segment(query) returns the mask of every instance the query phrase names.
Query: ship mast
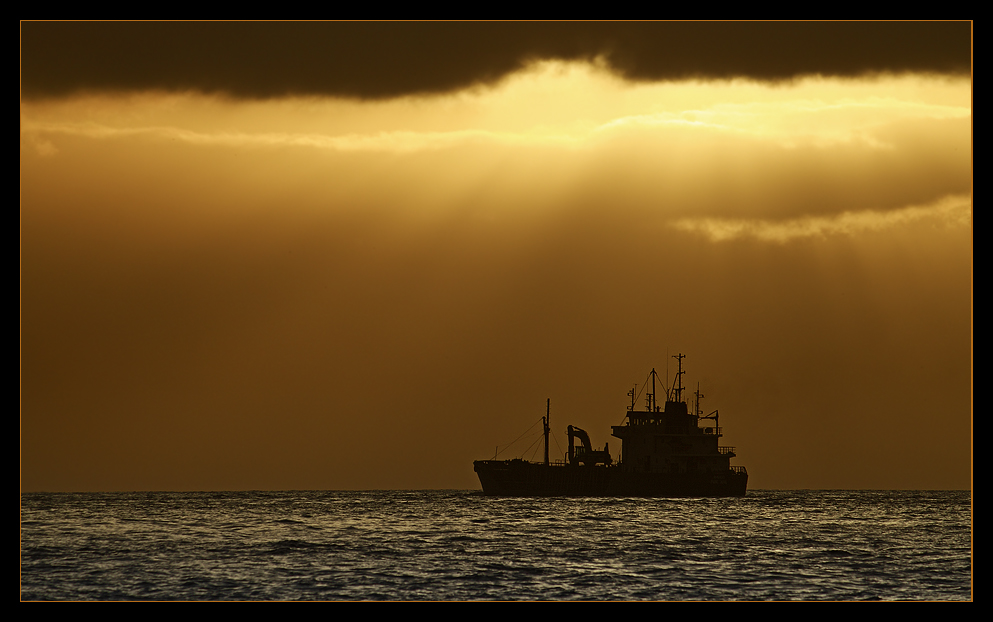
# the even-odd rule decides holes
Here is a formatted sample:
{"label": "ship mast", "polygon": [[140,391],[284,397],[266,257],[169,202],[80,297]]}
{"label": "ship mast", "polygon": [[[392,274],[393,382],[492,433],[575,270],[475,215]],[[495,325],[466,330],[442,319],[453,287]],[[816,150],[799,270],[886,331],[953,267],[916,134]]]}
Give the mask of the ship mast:
{"label": "ship mast", "polygon": [[546,398],[546,415],[543,419],[544,435],[544,462],[545,466],[549,466],[549,443],[550,421],[550,398]]}
{"label": "ship mast", "polygon": [[651,402],[650,409],[653,413],[658,411],[656,396],[656,387],[655,383],[657,375],[655,370],[653,367],[652,372],[652,385]]}
{"label": "ship mast", "polygon": [[677,380],[675,389],[675,401],[678,402],[682,401],[681,396],[683,389],[681,377],[684,373],[681,368],[681,360],[686,356],[680,353],[672,357],[676,358],[678,363]]}
{"label": "ship mast", "polygon": [[[656,380],[658,375],[655,369],[653,368],[650,374],[652,382],[652,389],[646,396],[646,407],[649,412],[658,412],[659,408],[657,404],[656,393]],[[634,398],[632,398],[632,409],[633,411]]]}

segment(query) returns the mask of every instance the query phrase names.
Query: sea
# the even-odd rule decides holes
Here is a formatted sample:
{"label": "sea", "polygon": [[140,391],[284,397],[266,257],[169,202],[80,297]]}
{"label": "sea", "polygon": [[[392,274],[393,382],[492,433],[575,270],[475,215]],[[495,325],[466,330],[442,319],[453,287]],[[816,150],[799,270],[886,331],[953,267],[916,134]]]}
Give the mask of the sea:
{"label": "sea", "polygon": [[504,498],[483,496],[479,491],[369,491],[21,493],[20,596],[23,601],[853,601],[970,601],[973,596],[972,496],[970,491],[755,490],[740,498],[698,499],[588,498]]}

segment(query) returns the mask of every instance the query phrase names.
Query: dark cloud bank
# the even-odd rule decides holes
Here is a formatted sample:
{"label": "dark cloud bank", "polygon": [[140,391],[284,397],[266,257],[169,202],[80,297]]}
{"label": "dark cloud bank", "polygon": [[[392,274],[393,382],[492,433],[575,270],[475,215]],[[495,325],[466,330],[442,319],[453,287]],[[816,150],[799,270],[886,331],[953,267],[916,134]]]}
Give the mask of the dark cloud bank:
{"label": "dark cloud bank", "polygon": [[632,80],[747,77],[774,82],[812,74],[854,76],[882,72],[918,72],[967,74],[971,71],[972,25],[968,22],[454,22],[21,22],[21,95],[31,98],[57,97],[88,90],[109,91],[153,89],[190,90],[250,98],[290,95],[328,95],[367,98],[384,98],[413,93],[436,93],[495,81],[535,59],[588,60],[600,57],[616,72]]}

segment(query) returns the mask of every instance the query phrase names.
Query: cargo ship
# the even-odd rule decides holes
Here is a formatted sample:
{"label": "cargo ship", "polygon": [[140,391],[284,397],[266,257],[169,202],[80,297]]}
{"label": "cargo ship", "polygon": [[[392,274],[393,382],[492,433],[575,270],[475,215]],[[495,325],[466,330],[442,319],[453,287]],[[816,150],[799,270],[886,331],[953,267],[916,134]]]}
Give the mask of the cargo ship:
{"label": "cargo ship", "polygon": [[[612,426],[612,436],[622,440],[621,456],[615,463],[606,444],[602,450],[594,449],[587,432],[571,425],[567,427],[568,451],[563,460],[549,461],[550,399],[546,404],[546,414],[543,418],[544,462],[533,462],[522,459],[474,461],[474,467],[485,495],[505,496],[676,497],[712,497],[745,496],[748,476],[745,467],[730,465],[736,448],[719,445],[722,434],[717,410],[705,416],[700,408],[701,392],[697,389],[692,413],[683,398],[682,369],[683,354],[676,354],[678,370],[672,387],[667,389],[663,406],[658,405],[656,391],[661,382],[654,368],[639,391],[637,386],[628,393],[632,400],[621,426]],[[645,397],[644,410],[636,410],[635,406],[642,393]]]}

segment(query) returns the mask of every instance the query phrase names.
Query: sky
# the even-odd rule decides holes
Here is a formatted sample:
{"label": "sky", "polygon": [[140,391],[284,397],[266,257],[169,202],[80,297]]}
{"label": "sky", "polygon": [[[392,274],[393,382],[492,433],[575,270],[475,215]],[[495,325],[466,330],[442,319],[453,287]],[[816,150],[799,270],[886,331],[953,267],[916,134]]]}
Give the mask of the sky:
{"label": "sky", "polygon": [[472,460],[540,456],[540,446],[506,447],[540,420],[550,399],[553,460],[566,450],[565,426],[578,425],[617,457],[621,442],[608,435],[653,367],[671,384],[677,353],[684,353],[685,385],[706,395],[700,408],[720,413],[724,437],[755,489],[969,489],[972,481],[972,30],[969,22],[493,23],[21,22],[20,138],[20,472],[23,491],[479,489]]}

